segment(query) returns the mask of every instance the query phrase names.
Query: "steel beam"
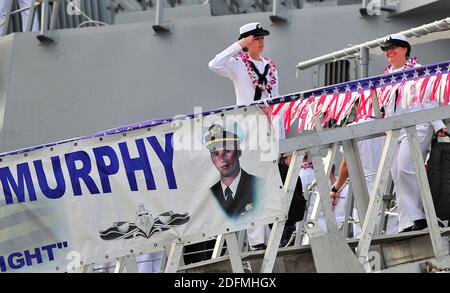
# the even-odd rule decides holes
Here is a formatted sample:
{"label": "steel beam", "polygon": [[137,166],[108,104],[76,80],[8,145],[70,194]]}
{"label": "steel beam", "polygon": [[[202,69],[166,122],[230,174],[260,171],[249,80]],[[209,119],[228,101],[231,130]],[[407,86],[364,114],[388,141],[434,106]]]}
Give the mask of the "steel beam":
{"label": "steel beam", "polygon": [[414,126],[419,124],[436,120],[450,118],[450,104],[436,108],[423,110],[419,112],[409,113],[400,115],[353,125],[349,125],[344,127],[331,129],[325,129],[321,132],[306,134],[293,138],[287,139],[280,142],[280,153],[285,153],[316,147],[326,148],[333,143],[345,140],[356,139],[361,140],[381,135],[390,130],[405,128],[409,126]]}

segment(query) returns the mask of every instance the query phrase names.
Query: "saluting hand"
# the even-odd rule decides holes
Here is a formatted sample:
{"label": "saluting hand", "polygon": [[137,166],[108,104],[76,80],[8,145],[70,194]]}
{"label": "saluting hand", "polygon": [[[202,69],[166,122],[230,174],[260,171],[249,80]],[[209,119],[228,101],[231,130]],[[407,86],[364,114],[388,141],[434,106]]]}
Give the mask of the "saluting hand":
{"label": "saluting hand", "polygon": [[252,35],[249,36],[244,38],[238,41],[238,42],[241,47],[241,48],[245,48],[246,47],[254,40],[254,36]]}

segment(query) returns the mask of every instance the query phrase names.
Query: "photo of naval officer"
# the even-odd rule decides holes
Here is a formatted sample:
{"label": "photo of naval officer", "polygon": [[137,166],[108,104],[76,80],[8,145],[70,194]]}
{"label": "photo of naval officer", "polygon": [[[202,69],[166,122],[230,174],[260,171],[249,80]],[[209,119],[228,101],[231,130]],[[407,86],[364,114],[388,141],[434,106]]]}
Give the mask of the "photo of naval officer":
{"label": "photo of naval officer", "polygon": [[220,174],[220,180],[210,188],[211,191],[224,212],[231,218],[236,218],[246,214],[255,209],[258,198],[258,192],[262,184],[262,179],[248,173],[241,168],[239,159],[242,153],[239,147],[240,141],[239,137],[233,132],[227,131],[220,125],[216,124],[212,124],[205,137],[205,144],[210,153],[212,162]]}

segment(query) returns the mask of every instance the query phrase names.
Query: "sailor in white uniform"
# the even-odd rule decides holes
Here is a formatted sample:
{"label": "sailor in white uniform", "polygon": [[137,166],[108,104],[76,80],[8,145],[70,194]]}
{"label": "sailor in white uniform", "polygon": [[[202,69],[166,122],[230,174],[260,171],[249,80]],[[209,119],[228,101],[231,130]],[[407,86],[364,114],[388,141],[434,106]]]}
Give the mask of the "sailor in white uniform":
{"label": "sailor in white uniform", "polygon": [[[0,28],[0,36],[3,35],[4,22],[6,21],[6,16],[7,8],[11,0],[1,0],[0,3],[0,25],[3,24]],[[22,26],[22,27],[23,32],[26,28],[30,11],[31,10],[27,9],[21,12]],[[33,1],[31,0],[18,0],[18,1],[20,8],[30,7]],[[32,31],[38,31],[39,29],[39,23],[36,16],[35,17],[32,27]]]}
{"label": "sailor in white uniform", "polygon": [[[337,225],[339,229],[342,229],[345,219],[346,205],[348,190],[348,185],[345,185],[339,193],[336,203],[333,208]],[[308,205],[308,209],[306,219],[311,219],[315,204],[318,199],[316,195],[317,191],[317,184],[309,195]],[[321,230],[325,232],[328,231],[323,211],[321,211],[317,221]],[[335,175],[335,166],[333,163],[331,172],[329,177],[329,181],[330,185],[334,185],[338,179]],[[314,173],[305,176],[305,172],[301,175],[302,181],[308,182],[308,178],[311,182],[315,180],[315,176]],[[302,164],[302,169],[308,170],[309,168],[313,172],[313,167],[308,167],[308,163],[306,160],[306,164]],[[307,237],[303,237],[301,244],[307,244],[309,240]],[[299,231],[298,226],[297,227],[297,231]]]}
{"label": "sailor in white uniform", "polygon": [[[250,104],[255,101],[262,99],[279,96],[278,87],[278,73],[272,60],[261,56],[264,47],[265,41],[264,37],[270,35],[269,31],[263,29],[259,23],[253,22],[240,27],[240,35],[237,41],[220,53],[212,60],[208,64],[210,69],[220,75],[228,78],[233,81],[236,97],[236,105]],[[247,230],[249,243],[254,249],[263,249],[268,239],[269,227],[262,226]],[[274,126],[275,132],[278,138],[285,138],[284,128],[282,126],[282,116],[278,121],[274,121]]]}
{"label": "sailor in white uniform", "polygon": [[[385,136],[378,137],[364,140],[357,142],[362,167],[365,178],[367,188],[370,196],[372,195],[373,187],[382,153],[385,140]],[[349,175],[346,161],[344,157],[340,167],[338,178],[339,178],[333,186],[330,195],[333,206],[336,208],[342,196],[340,190],[344,185]],[[392,234],[397,231],[397,218],[391,217],[388,220],[388,226],[386,234]],[[359,225],[354,225],[354,237],[359,237],[360,229],[362,223]],[[357,123],[363,123],[374,119],[368,116],[360,118]],[[359,218],[355,209],[353,213],[357,223]],[[356,124],[355,122],[350,124]]]}
{"label": "sailor in white uniform", "polygon": [[[339,229],[342,229],[343,225],[345,221],[346,205],[348,194],[348,184],[340,191],[338,199],[333,207],[335,215],[336,222]],[[319,225],[322,231],[328,231],[327,228],[323,211],[322,211],[318,220]],[[333,164],[331,172],[329,178],[330,185],[334,185],[339,178],[335,176],[335,165]],[[318,198],[314,198],[314,202],[315,200]]]}
{"label": "sailor in white uniform", "polygon": [[[236,98],[236,103],[239,105],[247,104],[260,99],[266,99],[272,96],[278,96],[278,74],[271,60],[261,56],[264,46],[265,41],[264,37],[270,34],[269,31],[263,29],[257,22],[247,24],[241,27],[239,39],[226,49],[220,53],[216,55],[214,59],[209,62],[209,68],[220,75],[231,79],[234,83]],[[253,63],[259,74],[263,74],[268,66],[267,72],[264,76],[265,80],[259,79],[251,63]],[[255,81],[260,86],[256,87]]]}
{"label": "sailor in white uniform", "polygon": [[[427,227],[421,199],[420,192],[416,178],[416,171],[411,156],[408,138],[405,129],[401,129],[394,156],[391,171],[395,187],[397,201],[399,214],[399,231],[404,232],[421,230]],[[401,34],[396,34],[388,37],[382,49],[385,53],[385,56],[390,65],[386,69],[385,73],[390,73],[407,69],[422,66],[416,63],[416,58],[409,58],[411,50],[411,46],[407,41],[405,36]],[[432,138],[433,130],[440,136],[444,136],[448,130],[442,121],[438,120],[430,123],[424,123],[416,126],[417,134],[420,144],[420,148],[424,159]],[[438,100],[430,101],[429,92],[427,92],[423,102],[409,105],[405,107],[393,101],[386,109],[386,116],[391,116],[414,112],[439,106]]]}

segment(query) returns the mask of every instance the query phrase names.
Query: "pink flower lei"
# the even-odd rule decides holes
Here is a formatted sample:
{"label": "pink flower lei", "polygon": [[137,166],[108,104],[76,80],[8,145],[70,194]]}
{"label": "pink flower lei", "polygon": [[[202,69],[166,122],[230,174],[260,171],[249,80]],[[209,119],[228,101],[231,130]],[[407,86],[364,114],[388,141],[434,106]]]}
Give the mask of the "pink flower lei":
{"label": "pink flower lei", "polygon": [[249,76],[252,82],[255,87],[258,86],[262,91],[266,90],[270,93],[277,81],[275,74],[275,65],[271,59],[262,57],[267,60],[270,67],[269,68],[268,75],[269,73],[269,78],[267,84],[263,85],[264,84],[258,84],[258,80],[256,74],[253,70],[251,63],[252,61],[249,60],[250,57],[249,57],[248,53],[244,53],[240,52],[239,54],[246,67]]}
{"label": "pink flower lei", "polygon": [[[405,64],[402,68],[402,70],[405,70],[410,68],[414,68],[416,66],[418,59],[416,56],[415,57],[409,58],[407,60]],[[390,73],[391,69],[393,66],[394,65],[390,65],[386,67],[384,73]]]}

